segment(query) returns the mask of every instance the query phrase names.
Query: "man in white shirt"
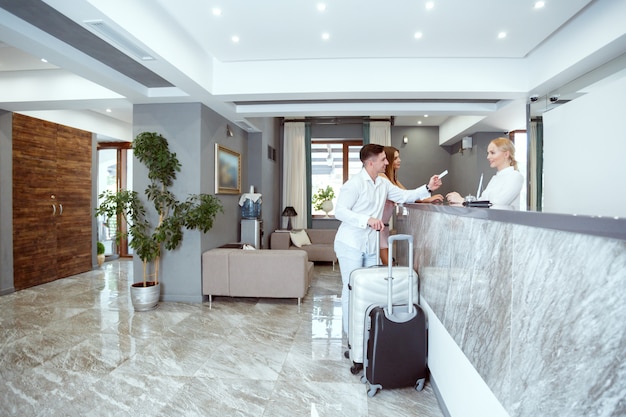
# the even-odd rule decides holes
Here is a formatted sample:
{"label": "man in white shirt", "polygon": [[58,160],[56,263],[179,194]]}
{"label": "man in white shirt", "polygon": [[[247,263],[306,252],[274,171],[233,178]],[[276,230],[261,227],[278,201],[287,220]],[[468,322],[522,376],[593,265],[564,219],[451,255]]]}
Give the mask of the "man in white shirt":
{"label": "man in white shirt", "polygon": [[343,331],[348,335],[349,294],[348,287],[350,274],[353,270],[378,264],[378,254],[376,250],[377,230],[382,230],[385,226],[381,219],[386,199],[398,203],[413,202],[429,197],[431,192],[439,188],[442,183],[437,175],[431,177],[429,183],[413,190],[404,190],[394,185],[385,178],[380,177],[379,173],[384,173],[388,163],[383,146],[375,144],[369,144],[362,147],[360,154],[360,159],[363,164],[362,170],[342,185],[335,210],[335,217],[342,222],[338,229],[334,243],[334,249],[339,262],[343,282],[342,299]]}

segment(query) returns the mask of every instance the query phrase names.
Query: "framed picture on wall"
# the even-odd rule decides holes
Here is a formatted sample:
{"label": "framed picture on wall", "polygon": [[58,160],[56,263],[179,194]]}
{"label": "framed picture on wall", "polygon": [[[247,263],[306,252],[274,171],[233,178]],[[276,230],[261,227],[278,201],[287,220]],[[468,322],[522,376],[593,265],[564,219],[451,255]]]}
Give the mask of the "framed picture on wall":
{"label": "framed picture on wall", "polygon": [[215,194],[241,194],[241,155],[234,151],[215,143]]}

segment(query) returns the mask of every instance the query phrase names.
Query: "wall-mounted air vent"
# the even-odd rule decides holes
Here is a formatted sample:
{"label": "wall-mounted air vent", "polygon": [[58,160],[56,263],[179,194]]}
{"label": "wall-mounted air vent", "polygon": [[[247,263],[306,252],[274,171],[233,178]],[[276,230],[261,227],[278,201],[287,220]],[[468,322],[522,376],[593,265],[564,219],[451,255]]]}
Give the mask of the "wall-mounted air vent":
{"label": "wall-mounted air vent", "polygon": [[237,122],[236,120],[236,124],[243,129],[249,132],[251,131],[255,131],[256,129],[245,121],[243,120],[238,120]]}
{"label": "wall-mounted air vent", "polygon": [[134,56],[143,61],[147,61],[156,59],[152,55],[135,42],[131,40],[121,33],[101,20],[90,20],[83,22],[95,33],[110,44],[123,49]]}

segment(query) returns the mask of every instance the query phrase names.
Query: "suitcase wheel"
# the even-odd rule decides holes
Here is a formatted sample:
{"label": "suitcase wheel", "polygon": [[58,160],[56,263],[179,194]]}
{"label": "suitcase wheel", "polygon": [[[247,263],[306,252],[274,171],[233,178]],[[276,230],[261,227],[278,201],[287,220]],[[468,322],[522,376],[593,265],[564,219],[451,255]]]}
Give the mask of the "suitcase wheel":
{"label": "suitcase wheel", "polygon": [[369,386],[367,394],[370,398],[371,397],[375,396],[378,391],[378,390],[382,388],[382,386],[378,384],[374,384]]}
{"label": "suitcase wheel", "polygon": [[424,387],[425,383],[425,378],[422,378],[417,381],[415,388],[418,391],[422,391]]}
{"label": "suitcase wheel", "polygon": [[353,362],[353,366],[350,368],[350,372],[354,375],[358,374],[363,368],[363,364],[361,363],[359,363]]}

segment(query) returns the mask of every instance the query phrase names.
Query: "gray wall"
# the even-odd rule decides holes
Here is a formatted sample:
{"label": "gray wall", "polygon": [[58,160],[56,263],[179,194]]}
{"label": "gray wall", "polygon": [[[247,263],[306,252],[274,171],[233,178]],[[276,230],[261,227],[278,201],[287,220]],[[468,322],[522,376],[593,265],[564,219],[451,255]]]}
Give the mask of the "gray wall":
{"label": "gray wall", "polygon": [[490,167],[487,158],[487,148],[491,140],[500,137],[508,137],[502,132],[481,132],[471,135],[472,139],[473,145],[471,150],[465,150],[461,154],[459,150],[462,144],[458,143],[451,147],[451,156],[448,182],[454,187],[454,191],[458,192],[463,196],[470,195],[476,195],[481,174],[484,174],[482,186],[483,191],[490,180],[495,174],[496,170]]}
{"label": "gray wall", "polygon": [[[400,150],[401,166],[398,175],[399,180],[406,188],[416,188],[427,183],[431,176],[439,174],[446,169],[450,170],[450,155],[447,148],[439,145],[438,127],[416,127],[394,126],[391,130],[391,145]],[[436,192],[444,195],[452,190],[448,176],[443,181],[443,185]],[[408,136],[408,143],[403,145],[402,140],[404,136]]]}
{"label": "gray wall", "polygon": [[[249,190],[250,185],[254,185],[256,193],[262,193],[262,213],[263,227],[262,248],[269,248],[269,238],[273,230],[280,228],[280,214],[283,210],[280,206],[280,159],[279,155],[280,141],[280,128],[279,119],[251,119],[254,124],[262,129],[262,133],[254,133],[248,134],[248,167],[246,181],[244,181],[244,190]],[[268,145],[276,150],[276,160],[268,159]]]}
{"label": "gray wall", "polygon": [[[215,175],[214,171],[215,147],[216,142],[242,155],[242,179],[247,177],[247,135],[241,129],[233,129],[234,137],[226,137],[226,120],[201,104],[170,104],[138,105],[134,107],[134,136],[143,131],[158,132],[168,139],[170,149],[175,153],[183,166],[171,190],[181,200],[189,194],[198,193],[214,194]],[[238,241],[239,208],[238,203],[240,195],[218,195],[226,212],[218,214],[213,228],[206,234],[196,231],[185,231],[183,242],[177,250],[165,252],[162,257],[161,266],[162,300],[169,301],[202,302],[201,279],[201,252],[225,243]],[[133,187],[142,194],[148,183],[146,168],[135,159],[133,163],[134,174]],[[142,262],[135,258],[134,263],[135,280],[140,280],[142,276]]]}

